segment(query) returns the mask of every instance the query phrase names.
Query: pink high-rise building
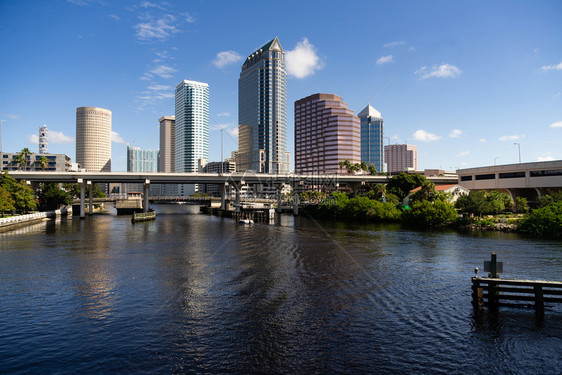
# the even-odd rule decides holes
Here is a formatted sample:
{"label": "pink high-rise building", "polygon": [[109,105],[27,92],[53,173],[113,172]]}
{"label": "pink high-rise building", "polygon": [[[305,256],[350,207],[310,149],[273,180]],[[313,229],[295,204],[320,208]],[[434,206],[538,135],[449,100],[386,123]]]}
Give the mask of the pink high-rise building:
{"label": "pink high-rise building", "polygon": [[384,158],[387,163],[387,171],[391,173],[418,171],[418,165],[417,146],[405,144],[396,144],[394,145],[390,145],[384,146]]}
{"label": "pink high-rise building", "polygon": [[349,159],[352,164],[361,163],[361,134],[360,121],[338,95],[318,93],[299,100],[295,102],[295,172],[302,174],[314,173],[325,174],[332,174],[341,173],[339,162]]}

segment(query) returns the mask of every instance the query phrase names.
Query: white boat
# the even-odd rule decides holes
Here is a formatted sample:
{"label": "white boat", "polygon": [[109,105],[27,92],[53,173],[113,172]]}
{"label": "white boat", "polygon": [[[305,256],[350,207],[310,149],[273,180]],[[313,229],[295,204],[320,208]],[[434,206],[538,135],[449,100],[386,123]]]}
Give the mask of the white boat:
{"label": "white boat", "polygon": [[254,224],[254,221],[250,219],[242,219],[238,221],[240,222],[238,223],[243,224]]}

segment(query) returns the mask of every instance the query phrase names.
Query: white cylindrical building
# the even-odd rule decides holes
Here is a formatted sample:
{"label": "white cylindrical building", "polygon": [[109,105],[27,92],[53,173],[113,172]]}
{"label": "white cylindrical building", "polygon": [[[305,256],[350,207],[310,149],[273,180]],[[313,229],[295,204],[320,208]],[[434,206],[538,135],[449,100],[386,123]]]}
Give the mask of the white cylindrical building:
{"label": "white cylindrical building", "polygon": [[46,125],[44,125],[39,128],[39,153],[42,154],[47,154],[48,152],[48,129]]}
{"label": "white cylindrical building", "polygon": [[111,120],[112,112],[106,109],[94,107],[80,107],[76,109],[76,162],[80,164],[86,171],[97,172],[111,172]]}

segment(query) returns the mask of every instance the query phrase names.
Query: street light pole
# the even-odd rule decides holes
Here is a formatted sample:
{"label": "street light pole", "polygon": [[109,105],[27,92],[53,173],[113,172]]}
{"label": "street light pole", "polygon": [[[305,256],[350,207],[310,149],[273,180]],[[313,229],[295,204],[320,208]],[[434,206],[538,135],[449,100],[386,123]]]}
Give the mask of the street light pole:
{"label": "street light pole", "polygon": [[519,164],[520,162],[521,164],[521,156],[520,147],[520,143],[515,143],[513,144],[518,146]]}
{"label": "street light pole", "polygon": [[0,120],[0,154],[3,150],[2,147],[2,127],[5,121],[6,120]]}
{"label": "street light pole", "polygon": [[494,167],[496,164],[496,160],[500,157],[495,157],[494,160]]}
{"label": "street light pole", "polygon": [[[390,173],[388,159],[387,161],[387,174],[389,177]],[[388,141],[388,146],[390,146],[390,138],[389,137],[385,137]],[[389,155],[390,153],[390,147],[389,148]],[[383,148],[383,154],[384,152],[384,146]]]}

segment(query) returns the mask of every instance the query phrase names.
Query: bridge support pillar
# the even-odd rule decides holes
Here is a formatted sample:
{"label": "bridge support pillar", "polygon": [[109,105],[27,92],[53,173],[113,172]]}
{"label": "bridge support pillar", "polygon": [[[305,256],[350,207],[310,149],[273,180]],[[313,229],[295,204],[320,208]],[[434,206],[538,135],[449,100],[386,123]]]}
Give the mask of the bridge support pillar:
{"label": "bridge support pillar", "polygon": [[219,191],[221,199],[221,204],[220,208],[221,210],[225,210],[226,208],[226,201],[225,197],[226,193],[226,185],[224,184],[219,184]]}
{"label": "bridge support pillar", "polygon": [[78,179],[77,181],[80,186],[80,217],[81,219],[85,218],[85,181],[82,179]]}
{"label": "bridge support pillar", "polygon": [[241,211],[240,202],[240,190],[241,186],[237,185],[235,185],[236,192],[235,195],[235,210],[236,212],[240,212]]}
{"label": "bridge support pillar", "polygon": [[281,213],[282,207],[282,194],[283,184],[278,184],[280,185],[276,185],[277,194],[278,198],[277,207],[276,209],[277,213]]}
{"label": "bridge support pillar", "polygon": [[93,202],[93,185],[92,181],[87,181],[87,183],[89,190],[89,198],[88,213],[89,215],[93,215],[94,211]]}
{"label": "bridge support pillar", "polygon": [[148,179],[146,179],[144,183],[144,195],[143,200],[144,198],[143,207],[143,212],[148,212],[149,200],[149,192],[150,180]]}
{"label": "bridge support pillar", "polygon": [[298,216],[299,214],[299,195],[297,190],[295,188],[294,192],[293,207],[293,214],[294,216]]}

